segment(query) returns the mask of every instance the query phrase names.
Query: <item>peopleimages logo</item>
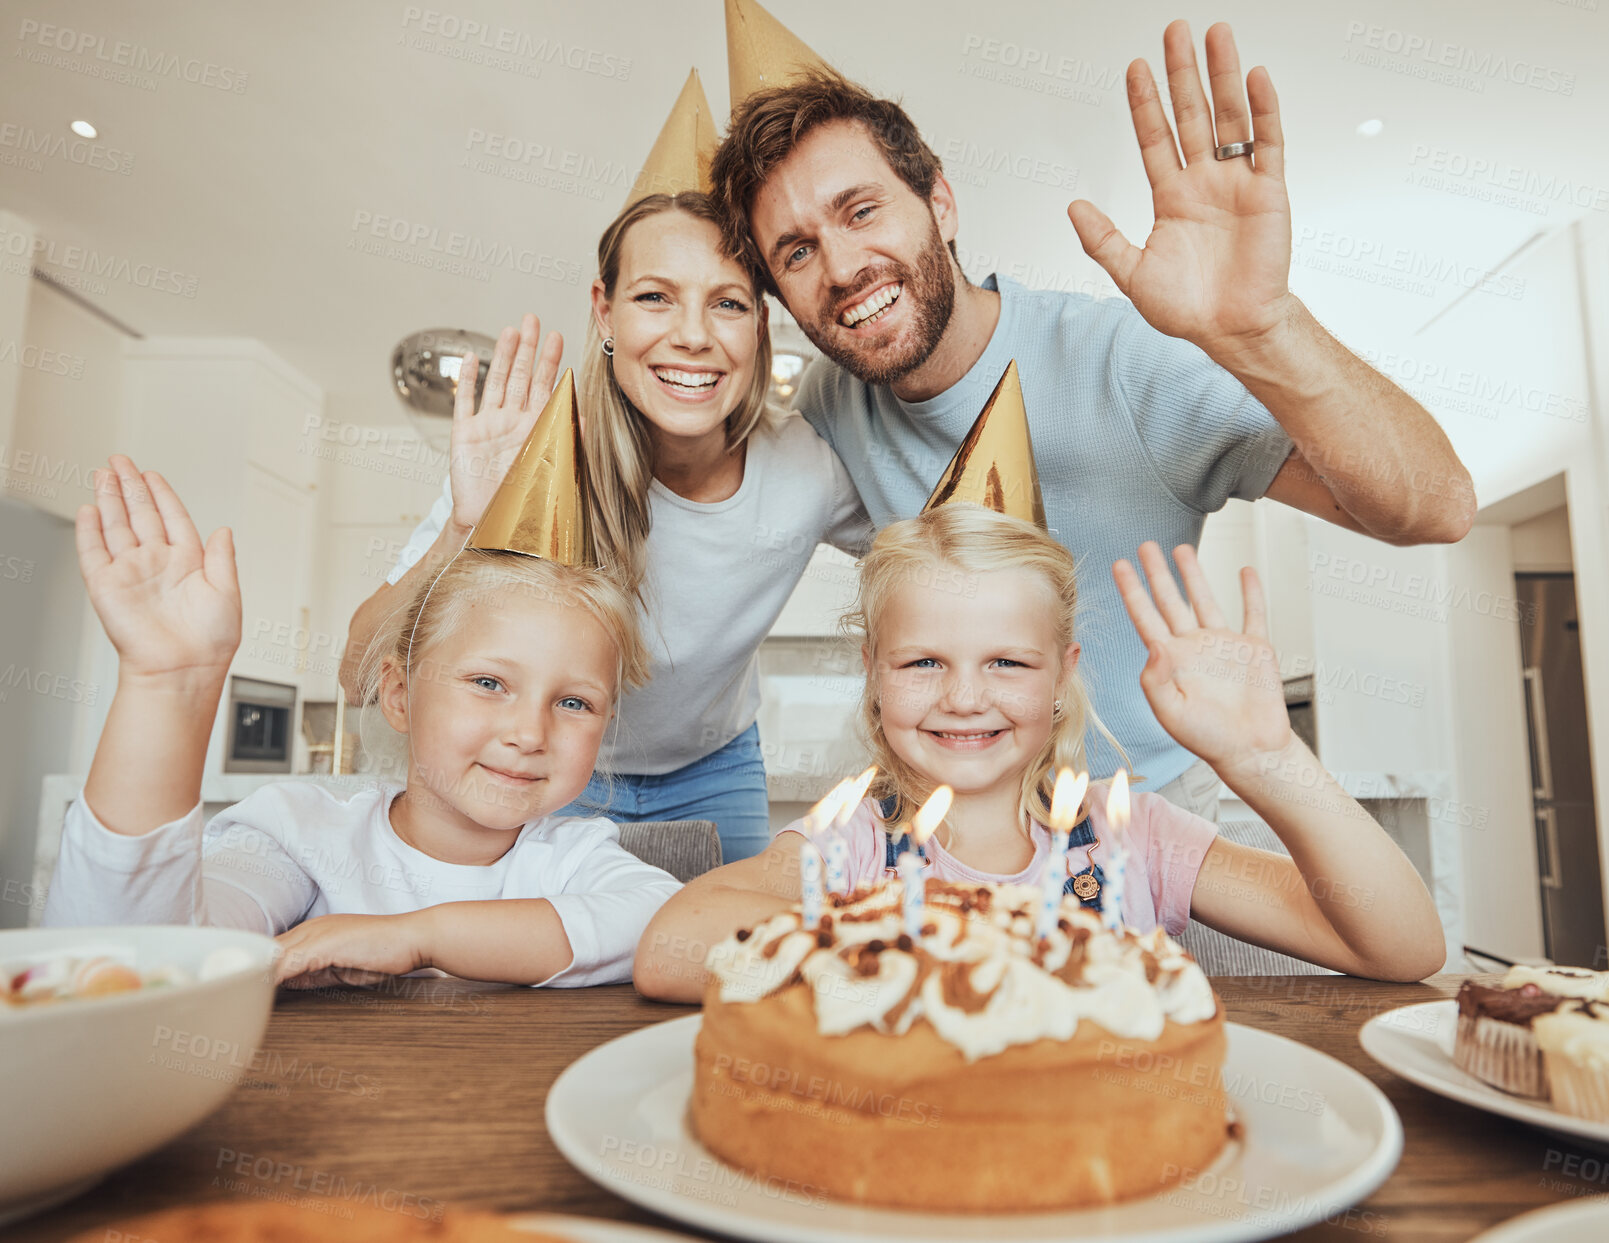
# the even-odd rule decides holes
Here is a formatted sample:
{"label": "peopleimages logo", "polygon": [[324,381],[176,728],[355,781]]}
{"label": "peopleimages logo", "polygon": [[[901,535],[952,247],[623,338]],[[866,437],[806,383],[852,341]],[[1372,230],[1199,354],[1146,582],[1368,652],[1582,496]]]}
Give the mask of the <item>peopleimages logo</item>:
{"label": "peopleimages logo", "polygon": [[1385,285],[1406,281],[1417,292],[1431,292],[1437,282],[1515,300],[1524,298],[1525,279],[1505,273],[1489,270],[1450,255],[1426,253],[1415,248],[1387,245],[1377,239],[1303,225],[1296,233],[1293,246],[1302,266],[1359,278]]}
{"label": "peopleimages logo", "polygon": [[83,31],[24,17],[17,38],[27,46],[17,53],[32,63],[44,63],[93,76],[117,80],[139,74],[152,76],[130,82],[145,89],[154,89],[154,78],[167,78],[231,93],[244,93],[250,75],[235,68],[194,57],[183,56],[123,40],[110,40],[98,33]]}
{"label": "peopleimages logo", "polygon": [[[416,6],[406,6],[403,12],[402,26],[407,33],[443,40],[459,49],[460,57],[472,63],[484,60],[493,66],[515,69],[535,77],[542,66],[559,65],[576,72],[623,81],[630,77],[632,59],[528,32]],[[435,50],[424,44],[411,44],[422,50]],[[500,62],[524,61],[524,66]]]}
{"label": "peopleimages logo", "polygon": [[581,280],[582,264],[499,239],[484,238],[457,230],[445,230],[433,224],[357,209],[353,216],[348,247],[377,255],[487,279],[491,268],[502,268],[574,286]]}
{"label": "peopleimages logo", "polygon": [[[1405,61],[1408,74],[1459,86],[1470,85],[1483,90],[1485,81],[1499,81],[1566,96],[1573,95],[1576,75],[1517,56],[1477,49],[1419,34],[1353,20],[1347,26],[1345,59],[1395,70]],[[1470,83],[1450,79],[1449,74],[1470,74]],[[1383,61],[1380,52],[1394,59],[1395,64]]]}

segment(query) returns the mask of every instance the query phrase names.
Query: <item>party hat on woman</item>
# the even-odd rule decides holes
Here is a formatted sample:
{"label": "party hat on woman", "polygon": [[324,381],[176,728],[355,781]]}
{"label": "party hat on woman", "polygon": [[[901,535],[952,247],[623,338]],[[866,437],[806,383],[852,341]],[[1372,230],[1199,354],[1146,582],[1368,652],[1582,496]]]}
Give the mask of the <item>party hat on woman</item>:
{"label": "party hat on woman", "polygon": [[1046,521],[1017,366],[1012,360],[968,433],[957,450],[923,508],[923,512],[943,504],[965,500],[1046,528]]}
{"label": "party hat on woman", "polygon": [[625,202],[627,206],[651,194],[675,194],[685,191],[709,191],[709,167],[718,143],[715,122],[695,68],[690,73]]}
{"label": "party hat on woman", "polygon": [[588,512],[584,459],[573,371],[566,369],[519,453],[470,536],[467,547],[514,552],[572,566],[596,566]]}

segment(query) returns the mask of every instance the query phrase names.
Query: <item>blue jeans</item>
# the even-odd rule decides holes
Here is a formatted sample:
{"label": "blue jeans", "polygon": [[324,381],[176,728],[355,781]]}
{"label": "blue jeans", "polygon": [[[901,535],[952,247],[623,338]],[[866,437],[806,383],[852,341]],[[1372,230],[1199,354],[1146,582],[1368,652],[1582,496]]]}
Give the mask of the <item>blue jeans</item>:
{"label": "blue jeans", "polygon": [[681,768],[665,774],[595,774],[578,799],[554,815],[602,815],[618,822],[691,819],[714,820],[720,837],[724,863],[758,854],[770,843],[769,808],[757,724],[753,725],[720,749]]}

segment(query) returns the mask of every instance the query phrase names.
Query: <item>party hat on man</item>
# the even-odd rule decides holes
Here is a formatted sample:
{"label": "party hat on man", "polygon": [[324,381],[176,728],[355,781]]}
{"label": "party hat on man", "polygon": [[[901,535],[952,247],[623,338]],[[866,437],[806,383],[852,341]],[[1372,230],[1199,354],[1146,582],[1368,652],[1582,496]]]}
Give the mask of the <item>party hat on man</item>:
{"label": "party hat on man", "polygon": [[1046,521],[1017,366],[1012,360],[924,506],[922,512],[950,502],[966,501],[1046,527]]}
{"label": "party hat on man", "polygon": [[710,191],[708,170],[718,142],[715,122],[695,68],[689,74],[625,202],[626,207],[648,195],[660,193],[673,195],[685,191]]}
{"label": "party hat on man", "polygon": [[830,68],[825,61],[755,0],[725,0],[725,18],[731,107],[734,111],[743,100],[760,90],[780,86],[802,71]]}
{"label": "party hat on man", "polygon": [[468,548],[511,551],[571,566],[597,565],[591,537],[580,426],[573,371],[566,369],[519,453],[469,538]]}

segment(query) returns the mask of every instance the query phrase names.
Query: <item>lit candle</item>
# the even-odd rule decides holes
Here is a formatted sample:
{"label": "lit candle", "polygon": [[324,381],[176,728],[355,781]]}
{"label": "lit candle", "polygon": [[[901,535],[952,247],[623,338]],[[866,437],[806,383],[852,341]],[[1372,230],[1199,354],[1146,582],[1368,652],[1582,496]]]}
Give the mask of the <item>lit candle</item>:
{"label": "lit candle", "polygon": [[914,817],[908,831],[913,847],[899,855],[898,873],[903,885],[904,932],[914,941],[920,939],[925,899],[925,884],[918,852],[934,832],[949,810],[953,797],[953,789],[942,784],[933,792]]}
{"label": "lit candle", "polygon": [[840,796],[832,818],[832,835],[827,842],[826,857],[827,890],[832,893],[845,893],[849,892],[848,863],[848,846],[844,831],[849,821],[860,804],[877,770],[872,765],[855,779],[841,783],[834,792]]}
{"label": "lit candle", "polygon": [[1070,831],[1075,823],[1088,783],[1087,773],[1074,776],[1070,769],[1064,768],[1058,771],[1054,787],[1050,814],[1051,848],[1042,883],[1042,899],[1036,929],[1038,937],[1048,937],[1055,928],[1068,871],[1067,851]]}
{"label": "lit candle", "polygon": [[803,928],[815,929],[819,923],[823,901],[822,878],[822,857],[812,843],[807,840],[801,844],[800,856],[801,872],[801,908]]}
{"label": "lit candle", "polygon": [[842,801],[854,782],[846,778],[838,783],[816,804],[804,816],[800,827],[806,837],[813,839],[835,822]]}
{"label": "lit candle", "polygon": [[1087,790],[1089,779],[1087,772],[1074,776],[1070,769],[1062,768],[1058,773],[1053,791],[1049,826],[1052,833],[1052,848],[1054,853],[1066,854],[1070,832],[1076,823]]}
{"label": "lit candle", "polygon": [[1109,835],[1111,839],[1110,850],[1105,870],[1105,882],[1101,894],[1101,908],[1104,926],[1114,931],[1123,927],[1122,908],[1127,851],[1124,835],[1129,820],[1130,804],[1127,773],[1120,770],[1112,780],[1106,809]]}
{"label": "lit candle", "polygon": [[835,894],[844,894],[849,891],[848,872],[848,850],[847,843],[841,835],[835,833],[828,841],[826,852],[826,886],[828,891]]}

